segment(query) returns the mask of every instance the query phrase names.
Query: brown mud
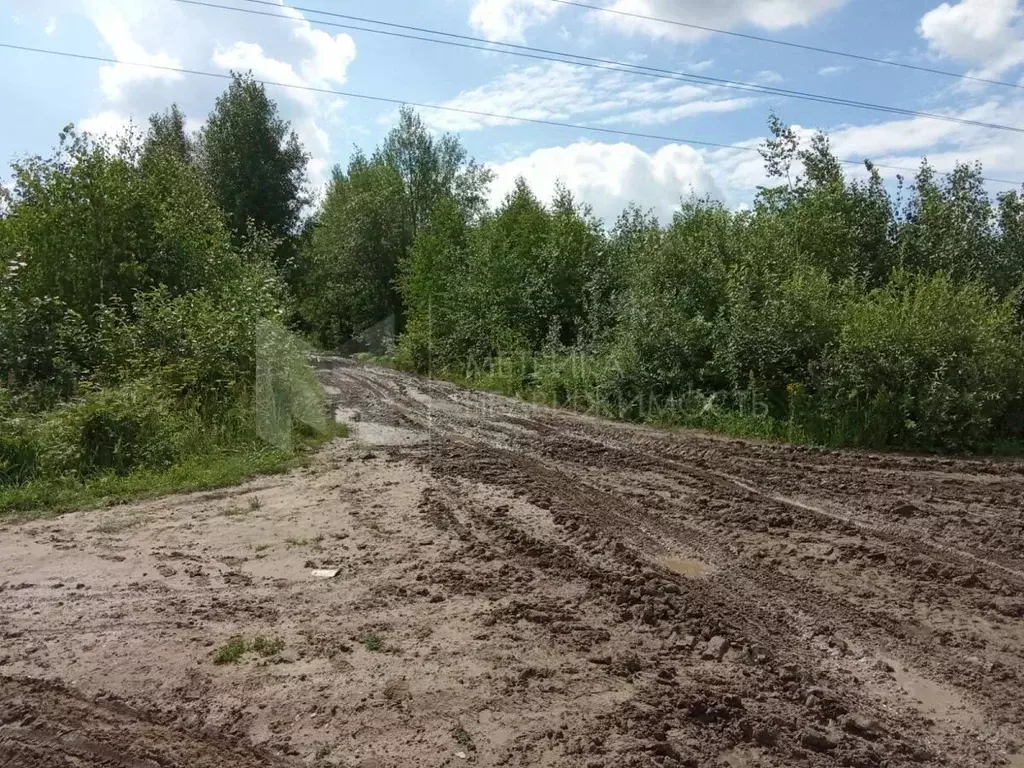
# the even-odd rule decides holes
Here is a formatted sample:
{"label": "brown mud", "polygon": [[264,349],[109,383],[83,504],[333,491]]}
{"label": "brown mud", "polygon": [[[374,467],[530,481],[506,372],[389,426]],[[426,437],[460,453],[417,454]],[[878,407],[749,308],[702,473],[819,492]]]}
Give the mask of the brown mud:
{"label": "brown mud", "polygon": [[[418,766],[1024,766],[1024,462],[870,454],[774,445],[610,423],[349,362],[324,360],[319,372],[339,416],[354,425],[354,437],[331,444],[303,470],[214,493],[193,494],[4,527],[0,549],[0,766],[336,766],[371,768]],[[237,635],[250,649],[234,663],[214,664],[214,653]],[[334,579],[313,578],[315,568],[339,568]]]}

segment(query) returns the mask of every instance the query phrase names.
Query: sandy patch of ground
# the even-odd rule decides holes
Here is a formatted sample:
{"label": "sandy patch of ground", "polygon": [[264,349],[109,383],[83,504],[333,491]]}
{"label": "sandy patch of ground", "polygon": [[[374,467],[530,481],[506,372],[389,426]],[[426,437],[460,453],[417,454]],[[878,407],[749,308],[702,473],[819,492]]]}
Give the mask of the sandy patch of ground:
{"label": "sandy patch of ground", "polygon": [[[183,496],[4,527],[0,546],[0,766],[199,766],[212,768],[302,765],[384,768],[412,766],[770,766],[1021,765],[1024,675],[1024,476],[1021,464],[814,451],[614,425],[361,366],[326,362],[321,372],[336,407],[354,423],[354,438],[332,442],[306,469],[228,490]],[[334,579],[315,578],[313,569],[338,569]],[[238,659],[217,664],[233,643]]]}

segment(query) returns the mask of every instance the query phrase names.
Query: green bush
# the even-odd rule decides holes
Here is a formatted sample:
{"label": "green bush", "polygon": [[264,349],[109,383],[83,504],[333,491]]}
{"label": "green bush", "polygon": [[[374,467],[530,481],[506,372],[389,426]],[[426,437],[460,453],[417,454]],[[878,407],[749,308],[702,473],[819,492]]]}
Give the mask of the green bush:
{"label": "green bush", "polygon": [[167,468],[182,455],[190,419],[158,390],[144,384],[133,384],[122,387],[93,391],[80,398],[62,404],[40,417],[35,436],[39,467],[45,475],[84,478],[108,472],[123,475],[140,468],[157,469]]}
{"label": "green bush", "polygon": [[0,387],[0,486],[25,482],[35,476],[38,463],[37,451],[32,431],[33,420],[25,414],[16,413],[12,407],[10,391]]}
{"label": "green bush", "polygon": [[[292,432],[329,434],[322,394],[307,360],[308,350],[286,331],[284,322],[291,309],[284,276],[295,277],[299,214],[307,199],[302,188],[306,155],[266,94],[250,77],[236,76],[198,140],[187,135],[184,115],[176,108],[152,119],[148,136],[93,137],[66,127],[52,157],[32,157],[13,163],[13,188],[0,187],[0,486],[0,509],[5,511],[43,505],[65,508],[80,501],[137,495],[148,487],[172,489],[242,477],[259,468],[282,468],[292,454]],[[238,155],[238,132],[258,136],[263,144]]]}
{"label": "green bush", "polygon": [[790,276],[771,286],[769,294],[756,301],[734,280],[730,286],[731,295],[728,309],[715,330],[715,363],[723,372],[732,386],[753,388],[752,394],[766,402],[775,416],[785,416],[791,385],[806,385],[813,378],[813,367],[839,333],[845,305],[855,293],[853,286],[833,283],[819,268],[797,265]]}
{"label": "green bush", "polygon": [[849,307],[837,343],[822,360],[820,413],[836,433],[830,437],[838,442],[879,447],[903,446],[931,450],[965,450],[988,446],[1000,438],[1019,437],[1024,355],[1010,304],[994,298],[991,290],[977,283],[957,284],[941,273],[931,277],[901,274],[886,288],[875,292]]}
{"label": "green bush", "polygon": [[709,366],[714,354],[714,324],[726,300],[728,270],[731,261],[730,244],[731,215],[719,205],[702,201],[686,203],[665,233],[649,232],[644,236],[631,238],[635,246],[627,257],[625,284],[611,354],[614,364],[607,372],[614,377],[613,388],[626,399],[667,397],[685,392],[695,387],[720,386]]}

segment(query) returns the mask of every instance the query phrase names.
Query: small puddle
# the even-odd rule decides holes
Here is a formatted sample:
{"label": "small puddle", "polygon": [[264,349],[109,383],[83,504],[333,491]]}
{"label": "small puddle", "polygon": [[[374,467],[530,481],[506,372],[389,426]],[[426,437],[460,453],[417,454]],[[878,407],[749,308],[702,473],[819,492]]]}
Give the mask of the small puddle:
{"label": "small puddle", "polygon": [[687,578],[698,578],[706,575],[712,570],[709,566],[701,561],[692,559],[688,559],[675,556],[658,557],[657,563],[664,567]]}

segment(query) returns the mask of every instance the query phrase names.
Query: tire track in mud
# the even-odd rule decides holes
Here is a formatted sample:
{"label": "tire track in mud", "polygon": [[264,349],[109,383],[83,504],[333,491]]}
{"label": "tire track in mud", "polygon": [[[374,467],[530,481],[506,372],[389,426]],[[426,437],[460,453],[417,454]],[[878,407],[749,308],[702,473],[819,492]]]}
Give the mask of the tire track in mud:
{"label": "tire track in mud", "polygon": [[294,768],[300,764],[264,751],[241,746],[245,740],[226,734],[197,733],[180,729],[156,716],[136,711],[114,699],[89,699],[57,683],[0,676],[0,766],[15,768],[77,768],[81,766],[108,766],[112,768],[158,768],[162,766],[187,766],[193,768]]}
{"label": "tire track in mud", "polygon": [[[1003,489],[986,495],[992,505],[1016,497],[1021,480],[1020,463],[902,457],[871,457],[822,451],[823,462],[836,456],[844,481],[817,472],[792,494],[791,449],[686,434],[663,436],[642,428],[609,424],[385,371],[344,364],[337,371],[357,398],[387,395],[405,422],[431,429],[431,445],[396,449],[396,455],[424,466],[443,483],[477,482],[521,496],[552,515],[564,539],[556,557],[545,557],[543,568],[585,560],[598,569],[590,580],[619,607],[622,623],[666,633],[667,657],[691,659],[705,643],[723,634],[737,646],[726,652],[758,670],[759,686],[754,694],[732,679],[708,689],[714,716],[695,714],[703,706],[678,700],[668,706],[657,682],[651,683],[649,721],[693,740],[692,720],[702,723],[699,738],[707,738],[707,724],[719,722],[714,750],[752,748],[768,760],[780,757],[824,765],[874,765],[931,762],[965,765],[1022,764],[1015,755],[1024,721],[1020,692],[1024,662],[1012,642],[1024,639],[1014,602],[1021,595],[1021,574],[1014,559],[922,538],[906,522],[886,522],[875,509],[858,513],[857,494],[891,495],[896,473],[906,474],[899,498],[930,493],[937,480],[954,475],[958,487],[971,483],[970,472]],[[939,701],[947,692],[924,681],[924,691],[936,701],[913,702],[915,673],[894,669],[886,659],[907,664],[953,687],[978,707],[978,713],[962,717]],[[830,562],[811,566],[780,549],[808,535],[834,544]],[[896,598],[842,595],[844,578],[858,579],[858,571],[880,580]],[[735,689],[774,703],[753,719],[725,702]],[[687,751],[672,746],[659,755],[656,738],[640,750],[663,765],[685,764]],[[961,639],[947,625],[947,614],[991,625]],[[531,552],[540,546],[513,525],[512,550]],[[860,738],[850,719],[869,718],[881,728],[872,738]],[[510,524],[485,512],[463,512],[479,527]],[[666,557],[680,557],[699,572],[680,574]],[[466,506],[455,485],[445,496],[447,507]],[[933,628],[912,615],[915,609],[939,615]],[[746,556],[758,542],[772,551],[767,559]],[[1015,522],[1020,516],[1003,507],[994,519]],[[855,487],[840,493],[835,486],[854,477]],[[777,458],[781,480],[771,479],[773,456]],[[697,638],[682,652],[674,646],[689,637]],[[1005,612],[1000,627],[991,617],[996,608]],[[923,709],[943,714],[937,724]],[[981,661],[965,660],[970,649]],[[834,504],[850,514],[830,512]]]}
{"label": "tire track in mud", "polygon": [[[602,605],[618,629],[633,634],[635,652],[615,658],[590,655],[592,663],[605,664],[638,685],[635,697],[591,729],[601,755],[606,740],[618,743],[611,763],[590,759],[586,765],[648,765],[651,758],[664,765],[716,765],[740,744],[773,751],[812,765],[880,765],[886,752],[929,763],[933,757],[923,740],[915,741],[906,734],[922,728],[914,719],[874,710],[866,698],[833,693],[828,675],[807,668],[806,659],[784,664],[736,626],[736,615],[723,609],[721,585],[685,579],[648,561],[644,555],[623,547],[608,548],[578,527],[566,543],[541,539],[519,527],[501,506],[489,510],[476,505],[453,480],[461,474],[446,467],[441,470],[448,483],[435,498],[443,503],[448,517],[467,517],[473,529],[485,531],[507,557],[530,560],[534,566],[561,574],[567,579],[585,578],[592,587],[576,615],[594,615],[593,605]],[[525,615],[533,622],[548,622],[554,636],[580,629],[573,616],[538,610],[526,598],[504,613],[506,621]],[[704,646],[723,636],[733,639],[724,671],[719,658],[710,658]],[[827,733],[828,725],[841,722],[844,734]],[[754,618],[745,627],[760,627]]]}
{"label": "tire track in mud", "polygon": [[[730,633],[754,640],[761,648],[770,648],[777,657],[807,665],[808,659],[794,654],[795,649],[787,646],[793,638],[809,639],[822,625],[829,628],[825,635],[872,640],[873,644],[894,653],[901,651],[923,669],[959,685],[976,683],[955,672],[963,666],[944,658],[935,659],[935,639],[916,637],[900,619],[882,610],[867,610],[839,601],[810,582],[767,568],[734,562],[710,579],[688,580],[673,573],[676,583],[685,584],[701,605],[728,606],[715,617],[730,624]],[[683,552],[712,564],[728,562],[733,554],[718,544],[714,536],[644,512],[636,502],[588,484],[584,479],[569,475],[523,456],[458,440],[431,458],[433,472],[526,488],[533,503],[552,510],[568,529],[570,539],[584,525],[614,539],[631,542],[631,548],[643,554],[649,564],[670,572],[664,557]],[[1006,680],[1002,675],[983,680],[990,700],[982,701],[995,712],[1014,712],[1018,706],[1016,679]],[[893,639],[900,640],[900,649],[891,648]],[[802,622],[794,618],[803,615],[809,617]],[[469,452],[460,456],[460,448]]]}

